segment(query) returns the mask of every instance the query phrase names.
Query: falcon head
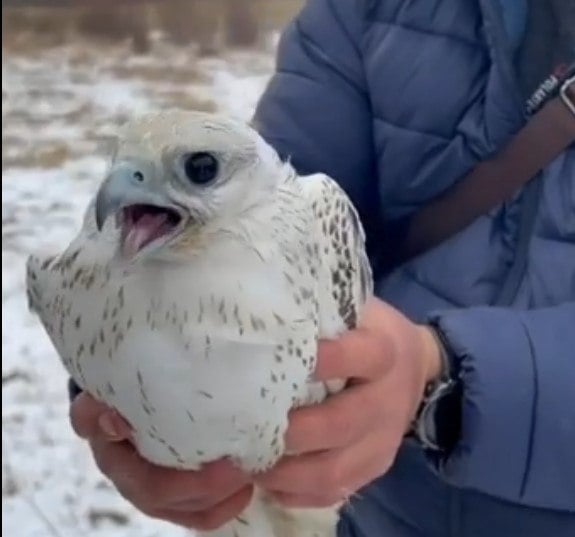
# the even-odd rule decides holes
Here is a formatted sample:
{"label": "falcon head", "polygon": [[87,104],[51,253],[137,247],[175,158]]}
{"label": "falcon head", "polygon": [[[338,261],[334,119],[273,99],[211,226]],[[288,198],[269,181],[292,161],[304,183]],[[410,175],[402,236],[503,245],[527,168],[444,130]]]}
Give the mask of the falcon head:
{"label": "falcon head", "polygon": [[262,203],[272,194],[283,176],[286,168],[272,148],[247,124],[227,117],[197,112],[173,110],[143,116],[125,124],[118,137],[116,150],[109,173],[97,193],[95,204],[96,225],[101,232],[107,220],[113,218],[119,229],[119,252],[124,259],[131,259],[142,254],[156,256],[178,251],[183,244],[190,245],[202,232],[230,228],[237,219]]}

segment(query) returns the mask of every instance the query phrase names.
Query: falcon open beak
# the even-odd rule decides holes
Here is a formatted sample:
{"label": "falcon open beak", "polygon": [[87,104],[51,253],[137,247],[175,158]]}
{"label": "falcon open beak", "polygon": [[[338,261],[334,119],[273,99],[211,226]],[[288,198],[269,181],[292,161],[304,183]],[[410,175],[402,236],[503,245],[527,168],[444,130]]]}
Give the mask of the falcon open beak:
{"label": "falcon open beak", "polygon": [[101,231],[107,219],[111,216],[115,216],[121,231],[121,253],[126,258],[132,258],[142,250],[153,243],[166,242],[176,234],[182,227],[185,220],[183,210],[177,206],[164,194],[155,192],[144,172],[144,166],[140,167],[132,163],[120,163],[113,168],[110,174],[98,191],[95,206],[95,215],[97,228]]}

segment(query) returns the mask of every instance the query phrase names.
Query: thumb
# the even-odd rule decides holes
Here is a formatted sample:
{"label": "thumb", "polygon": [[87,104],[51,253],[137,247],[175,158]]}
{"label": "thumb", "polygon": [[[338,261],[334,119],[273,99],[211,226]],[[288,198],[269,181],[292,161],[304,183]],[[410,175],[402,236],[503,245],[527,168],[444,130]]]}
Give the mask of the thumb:
{"label": "thumb", "polygon": [[81,392],[73,401],[70,408],[70,417],[72,426],[76,434],[81,438],[88,439],[99,437],[108,441],[121,441],[131,438],[131,429],[128,423],[114,410],[101,403],[85,392]]}
{"label": "thumb", "polygon": [[352,379],[364,381],[370,381],[386,374],[392,367],[394,363],[393,354],[390,350],[388,342],[384,334],[375,334],[368,330],[362,328],[350,331],[342,335],[339,339],[330,341],[326,340],[320,341],[318,345],[318,360],[314,375],[315,380],[325,381],[335,379]]}

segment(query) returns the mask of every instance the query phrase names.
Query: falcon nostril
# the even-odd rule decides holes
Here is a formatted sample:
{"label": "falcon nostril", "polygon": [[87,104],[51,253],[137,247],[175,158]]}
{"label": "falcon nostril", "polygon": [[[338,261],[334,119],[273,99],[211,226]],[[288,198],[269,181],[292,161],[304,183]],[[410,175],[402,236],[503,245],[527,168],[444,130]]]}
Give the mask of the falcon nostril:
{"label": "falcon nostril", "polygon": [[144,176],[142,172],[140,171],[135,171],[133,174],[134,179],[139,182],[141,182],[144,180]]}

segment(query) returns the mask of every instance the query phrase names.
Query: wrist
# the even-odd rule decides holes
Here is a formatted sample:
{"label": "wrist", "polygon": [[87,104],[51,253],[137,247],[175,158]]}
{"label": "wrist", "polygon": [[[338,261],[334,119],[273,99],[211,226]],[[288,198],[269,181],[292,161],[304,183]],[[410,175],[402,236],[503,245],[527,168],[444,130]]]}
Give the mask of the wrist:
{"label": "wrist", "polygon": [[433,452],[440,453],[445,457],[449,454],[459,439],[461,431],[462,398],[463,388],[459,375],[459,368],[457,359],[450,349],[444,335],[439,328],[432,326],[421,326],[423,339],[427,348],[425,354],[427,381],[425,385],[424,395],[414,421],[414,432],[423,447]]}
{"label": "wrist", "polygon": [[441,378],[444,372],[443,350],[433,328],[426,325],[418,325],[417,328],[419,332],[422,349],[421,353],[421,357],[423,364],[425,385],[427,385]]}

